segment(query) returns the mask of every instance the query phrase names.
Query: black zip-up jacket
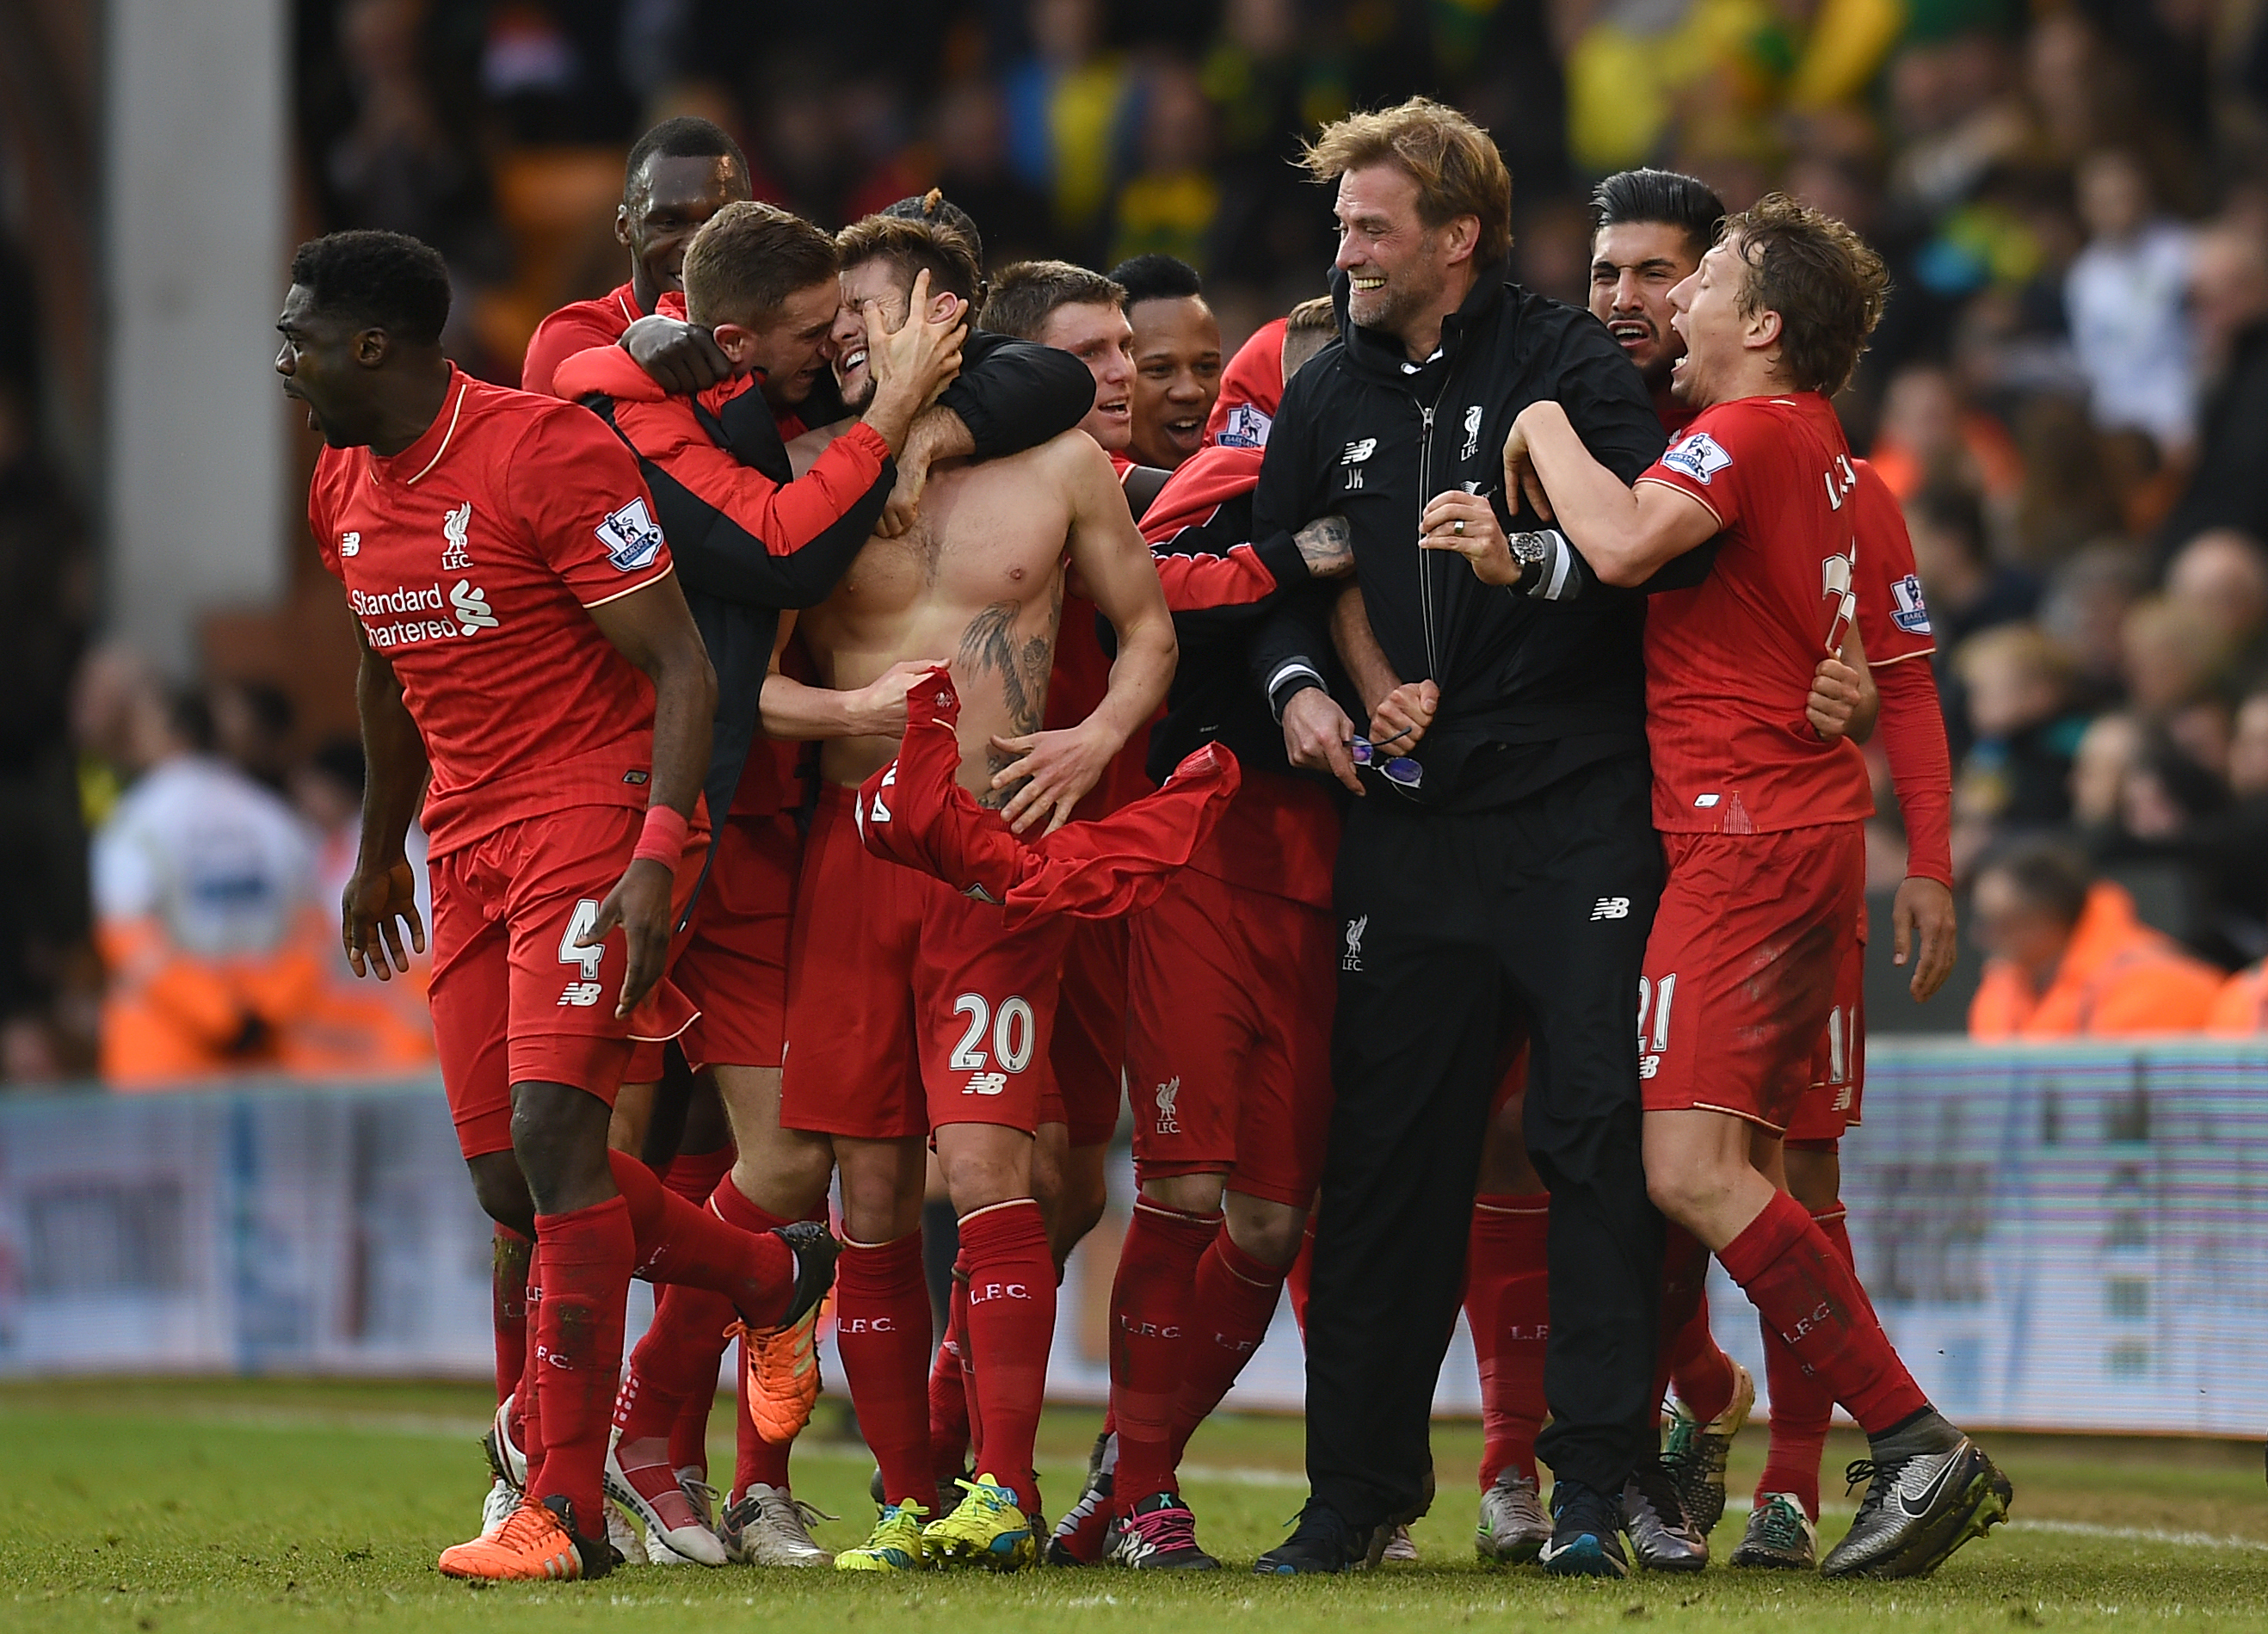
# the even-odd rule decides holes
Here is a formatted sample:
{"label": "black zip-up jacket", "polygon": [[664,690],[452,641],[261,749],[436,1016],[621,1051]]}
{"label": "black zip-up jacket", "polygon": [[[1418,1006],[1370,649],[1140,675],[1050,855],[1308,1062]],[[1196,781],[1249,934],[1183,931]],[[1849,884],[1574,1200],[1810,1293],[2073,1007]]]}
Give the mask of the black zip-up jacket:
{"label": "black zip-up jacket", "polygon": [[[1289,382],[1270,432],[1254,506],[1254,536],[1294,528],[1330,511],[1347,518],[1368,619],[1388,662],[1404,682],[1432,678],[1441,689],[1440,713],[1416,754],[1426,771],[1417,798],[1428,804],[1494,805],[1520,796],[1592,760],[1644,750],[1643,596],[1593,584],[1572,600],[1542,600],[1480,583],[1461,556],[1418,548],[1418,519],[1432,497],[1461,487],[1487,494],[1507,531],[1545,526],[1518,497],[1503,494],[1502,449],[1513,419],[1532,401],[1557,400],[1594,457],[1629,482],[1664,449],[1664,433],[1638,373],[1590,313],[1520,289],[1500,264],[1486,269],[1460,309],[1445,319],[1436,356],[1412,370],[1397,339],[1349,322],[1345,275],[1332,275],[1341,334]],[[1279,708],[1329,650],[1329,587],[1289,599],[1256,640],[1253,677]]]}
{"label": "black zip-up jacket", "polygon": [[[832,592],[873,532],[896,481],[895,461],[885,459],[877,479],[836,518],[806,539],[768,541],[748,534],[713,498],[695,491],[625,436],[640,463],[688,605],[706,645],[718,685],[711,763],[704,783],[709,811],[719,833],[760,727],[760,701],[782,610],[814,607]],[[971,432],[976,460],[999,457],[1037,445],[1077,425],[1094,404],[1092,372],[1067,351],[974,329],[964,342],[961,373],[939,401],[956,409]],[[695,406],[704,432],[742,465],[782,486],[796,479],[774,415],[759,389],[735,396],[718,415]],[[582,400],[615,426],[612,400],[596,394]]]}

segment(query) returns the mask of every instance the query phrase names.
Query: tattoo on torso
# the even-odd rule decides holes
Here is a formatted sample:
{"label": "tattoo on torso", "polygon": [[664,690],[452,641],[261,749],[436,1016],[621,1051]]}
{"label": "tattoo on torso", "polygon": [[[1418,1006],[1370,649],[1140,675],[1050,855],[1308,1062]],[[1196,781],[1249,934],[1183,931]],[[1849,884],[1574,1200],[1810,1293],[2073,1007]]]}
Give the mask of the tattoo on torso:
{"label": "tattoo on torso", "polygon": [[[967,625],[960,644],[956,664],[971,678],[986,671],[998,673],[1008,715],[1008,729],[1002,736],[1024,736],[1042,729],[1054,647],[1053,635],[1035,635],[1018,640],[1014,625],[1024,604],[1005,600],[988,605]],[[987,743],[987,770],[995,776],[1018,758]],[[981,805],[994,808],[1005,806],[1014,791],[1012,788],[987,791],[978,798]],[[1063,591],[1059,578],[1054,588],[1056,618],[1059,621]]]}

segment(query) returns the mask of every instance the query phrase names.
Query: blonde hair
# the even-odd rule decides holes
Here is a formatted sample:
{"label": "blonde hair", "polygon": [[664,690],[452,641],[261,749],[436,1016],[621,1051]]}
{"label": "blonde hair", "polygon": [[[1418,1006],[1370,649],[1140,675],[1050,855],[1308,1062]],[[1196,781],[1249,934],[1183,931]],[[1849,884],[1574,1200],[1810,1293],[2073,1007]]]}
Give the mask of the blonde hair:
{"label": "blonde hair", "polygon": [[1332,180],[1351,171],[1388,163],[1406,173],[1418,187],[1419,215],[1433,229],[1462,216],[1473,216],[1480,224],[1474,260],[1484,266],[1505,260],[1510,254],[1512,178],[1500,153],[1489,135],[1458,110],[1420,95],[1390,109],[1353,114],[1323,128],[1314,141],[1303,145],[1302,163],[1318,181]]}

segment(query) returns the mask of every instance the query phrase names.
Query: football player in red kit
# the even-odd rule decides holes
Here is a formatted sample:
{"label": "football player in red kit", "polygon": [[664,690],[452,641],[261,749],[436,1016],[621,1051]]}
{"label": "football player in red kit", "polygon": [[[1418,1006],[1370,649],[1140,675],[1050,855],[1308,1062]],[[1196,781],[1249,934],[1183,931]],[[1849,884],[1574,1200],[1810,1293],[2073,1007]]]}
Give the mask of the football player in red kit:
{"label": "football player in red kit", "polygon": [[[1863,823],[1872,802],[1856,746],[1822,740],[1802,719],[1819,654],[1842,651],[1854,607],[1851,499],[1859,482],[1829,399],[1847,379],[1879,313],[1887,282],[1879,259],[1841,224],[1774,195],[1738,217],[1671,298],[1687,353],[1672,372],[1677,396],[1703,408],[1681,440],[1631,486],[1593,461],[1555,403],[1524,410],[1505,447],[1506,469],[1608,584],[1635,584],[1721,534],[1714,570],[1698,587],[1654,597],[1645,636],[1656,827],[1664,833],[1669,879],[1647,948],[1639,1027],[1648,1190],[1667,1216],[1713,1252],[1795,1355],[1870,1435],[1870,1485],[1852,1530],[1822,1564],[1828,1575],[1917,1576],[2005,1517],[2012,1488],[1983,1452],[1933,1409],[1895,1353],[1852,1272],[1809,1212],[1766,1177],[1806,1090],[1863,898]],[[1422,545],[1467,553],[1483,579],[1508,583],[1520,564],[1489,529],[1459,529],[1469,503],[1451,495],[1427,508]]]}
{"label": "football player in red kit", "polygon": [[308,510],[328,568],[345,584],[363,653],[357,690],[369,772],[360,853],[344,896],[342,933],[350,965],[384,977],[408,939],[423,945],[402,842],[423,789],[435,918],[431,1002],[446,1092],[477,1195],[490,1217],[534,1238],[524,1496],[502,1523],[442,1555],[444,1573],[481,1579],[598,1577],[612,1567],[600,1491],[630,1277],[693,1283],[726,1295],[743,1321],[766,1330],[814,1320],[837,1249],[821,1226],[752,1235],[668,1194],[642,1165],[607,1148],[608,1115],[636,1038],[661,1039],[685,1026],[690,1009],[662,975],[671,928],[693,887],[706,834],[698,787],[708,751],[715,681],[634,460],[598,420],[569,405],[473,381],[449,364],[438,343],[449,302],[447,271],[437,252],[394,233],[349,232],[302,246],[294,258],[275,367],[324,437]]}

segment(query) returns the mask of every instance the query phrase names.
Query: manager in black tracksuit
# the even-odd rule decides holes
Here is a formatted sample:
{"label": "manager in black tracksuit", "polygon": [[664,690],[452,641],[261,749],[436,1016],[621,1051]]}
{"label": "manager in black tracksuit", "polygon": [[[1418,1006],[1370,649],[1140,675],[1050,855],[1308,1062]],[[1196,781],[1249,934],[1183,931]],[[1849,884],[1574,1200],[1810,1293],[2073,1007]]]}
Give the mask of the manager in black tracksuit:
{"label": "manager in black tracksuit", "polygon": [[[1469,527],[1541,528],[1507,511],[1500,460],[1507,427],[1529,401],[1557,399],[1600,461],[1629,481],[1661,451],[1664,438],[1647,395],[1605,329],[1587,314],[1507,282],[1509,178],[1490,140],[1453,111],[1422,101],[1326,129],[1309,158],[1320,179],[1337,179],[1342,245],[1333,281],[1342,335],[1286,386],[1254,502],[1256,537],[1336,511],[1350,523],[1359,584],[1379,646],[1400,681],[1437,683],[1439,709],[1410,756],[1423,768],[1417,788],[1366,769],[1347,822],[1334,886],[1344,941],[1333,1057],[1336,1104],[1320,1207],[1307,1327],[1307,1467],[1313,1495],[1291,1540],[1261,1559],[1262,1571],[1338,1570],[1425,1501],[1431,1397],[1456,1314],[1483,1131],[1507,1043],[1522,1025],[1534,1041],[1525,1122],[1528,1151],[1550,1189],[1551,1323],[1545,1389],[1554,1420],[1537,1446],[1561,1483],[1554,1508],[1587,1489],[1594,1530],[1639,1460],[1656,1452],[1653,1391],[1661,1233],[1642,1174],[1635,994],[1663,869],[1650,813],[1640,647],[1642,600],[1589,584],[1566,600],[1568,563],[1547,558],[1512,591],[1482,585],[1453,551],[1419,549],[1420,516],[1442,494]],[[1326,608],[1304,618],[1278,618],[1259,644],[1259,673],[1295,762],[1346,769],[1346,738],[1361,731],[1317,685]],[[1557,1570],[1585,1569],[1563,1549]]]}

